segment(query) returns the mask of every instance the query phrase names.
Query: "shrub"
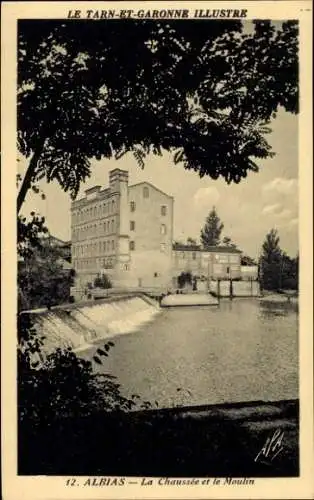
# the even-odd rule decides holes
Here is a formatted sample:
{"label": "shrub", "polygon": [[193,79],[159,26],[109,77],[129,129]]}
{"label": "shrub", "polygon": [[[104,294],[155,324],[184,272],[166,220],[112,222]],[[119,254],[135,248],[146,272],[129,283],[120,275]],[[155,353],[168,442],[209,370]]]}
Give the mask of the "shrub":
{"label": "shrub", "polygon": [[109,277],[107,275],[103,274],[103,275],[97,277],[94,281],[94,286],[97,287],[101,288],[106,289],[112,288],[112,284]]}
{"label": "shrub", "polygon": [[20,314],[18,320],[19,343],[18,348],[18,414],[20,424],[25,423],[32,428],[44,423],[51,424],[61,416],[72,417],[83,417],[89,415],[98,410],[106,412],[117,411],[129,411],[135,406],[143,407],[150,403],[141,401],[138,395],[133,395],[130,400],[121,394],[120,387],[114,376],[108,373],[100,373],[95,370],[95,366],[103,364],[102,358],[107,357],[110,350],[114,345],[111,341],[106,342],[102,348],[98,347],[91,362],[76,355],[71,348],[57,348],[49,354],[45,355],[43,347],[45,337],[36,331],[31,316],[26,314]]}

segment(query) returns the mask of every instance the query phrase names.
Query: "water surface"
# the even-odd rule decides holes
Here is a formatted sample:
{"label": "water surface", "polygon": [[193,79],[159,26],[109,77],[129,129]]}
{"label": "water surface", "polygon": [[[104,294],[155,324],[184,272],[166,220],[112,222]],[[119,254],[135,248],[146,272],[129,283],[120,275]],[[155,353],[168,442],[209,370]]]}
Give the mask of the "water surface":
{"label": "water surface", "polygon": [[[272,401],[298,397],[298,314],[295,306],[265,303],[250,299],[221,300],[220,306],[188,307],[162,309],[160,313],[154,320],[135,332],[113,338],[115,345],[106,359],[104,370],[117,376],[124,395],[139,394],[144,400],[157,401],[160,407],[252,401],[257,400]],[[94,348],[84,353],[89,357],[95,352]]]}

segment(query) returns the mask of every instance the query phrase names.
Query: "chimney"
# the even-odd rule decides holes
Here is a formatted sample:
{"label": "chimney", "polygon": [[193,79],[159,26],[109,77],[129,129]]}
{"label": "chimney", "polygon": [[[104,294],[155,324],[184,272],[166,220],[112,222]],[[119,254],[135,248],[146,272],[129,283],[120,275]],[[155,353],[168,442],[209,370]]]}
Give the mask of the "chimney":
{"label": "chimney", "polygon": [[121,191],[122,185],[127,186],[128,186],[128,178],[129,176],[128,171],[122,170],[117,168],[109,172],[109,187],[112,193],[117,192],[115,193],[120,193]]}

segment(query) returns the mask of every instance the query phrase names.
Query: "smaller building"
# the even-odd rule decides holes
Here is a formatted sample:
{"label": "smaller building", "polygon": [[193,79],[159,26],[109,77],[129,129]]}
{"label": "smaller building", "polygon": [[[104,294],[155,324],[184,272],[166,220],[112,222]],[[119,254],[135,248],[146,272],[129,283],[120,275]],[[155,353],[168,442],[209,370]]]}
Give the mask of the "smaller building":
{"label": "smaller building", "polygon": [[242,252],[238,249],[230,246],[213,246],[205,249],[197,245],[186,245],[176,244],[173,246],[172,267],[174,281],[182,272],[189,273],[199,279],[215,280],[220,279],[241,279],[241,256]]}
{"label": "smaller building", "polygon": [[242,280],[250,281],[254,281],[258,280],[259,270],[257,265],[242,265],[241,268],[241,276]]}

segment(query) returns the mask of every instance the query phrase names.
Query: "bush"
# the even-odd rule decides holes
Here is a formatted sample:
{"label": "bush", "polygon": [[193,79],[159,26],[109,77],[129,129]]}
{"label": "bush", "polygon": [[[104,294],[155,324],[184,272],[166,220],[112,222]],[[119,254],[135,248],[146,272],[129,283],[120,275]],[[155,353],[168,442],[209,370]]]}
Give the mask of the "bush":
{"label": "bush", "polygon": [[185,288],[183,287],[187,284],[191,284],[192,282],[192,276],[190,272],[183,272],[178,276],[177,281],[178,279],[178,284],[179,288]]}
{"label": "bush", "polygon": [[102,348],[98,347],[92,361],[88,361],[79,357],[69,348],[57,348],[48,355],[44,355],[44,336],[38,335],[30,315],[20,314],[18,318],[18,331],[19,335],[18,354],[18,413],[20,425],[25,423],[29,429],[45,423],[50,426],[61,417],[83,417],[91,414],[99,410],[106,412],[131,410],[134,406],[145,407],[151,403],[142,401],[134,394],[130,400],[121,394],[119,385],[114,376],[108,373],[98,373],[94,367],[103,364],[102,359],[108,356],[110,349],[115,345],[109,340]]}
{"label": "bush", "polygon": [[94,281],[94,287],[96,287],[106,289],[112,288],[112,284],[108,276],[104,274],[105,275],[98,276]]}

